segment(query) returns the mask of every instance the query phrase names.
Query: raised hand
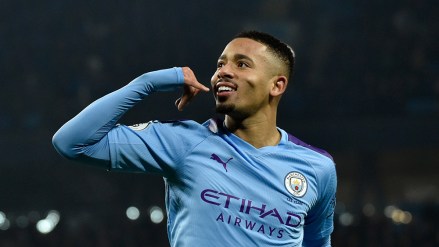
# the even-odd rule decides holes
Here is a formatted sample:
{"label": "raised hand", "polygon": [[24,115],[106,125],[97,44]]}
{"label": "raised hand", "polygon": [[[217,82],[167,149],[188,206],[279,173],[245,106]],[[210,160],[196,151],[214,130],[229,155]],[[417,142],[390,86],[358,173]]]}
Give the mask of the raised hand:
{"label": "raised hand", "polygon": [[184,88],[183,95],[179,98],[176,100],[175,104],[178,110],[182,111],[185,106],[192,100],[192,98],[198,94],[200,90],[206,92],[210,91],[210,89],[199,82],[196,77],[192,70],[188,67],[182,67],[182,69],[184,77]]}

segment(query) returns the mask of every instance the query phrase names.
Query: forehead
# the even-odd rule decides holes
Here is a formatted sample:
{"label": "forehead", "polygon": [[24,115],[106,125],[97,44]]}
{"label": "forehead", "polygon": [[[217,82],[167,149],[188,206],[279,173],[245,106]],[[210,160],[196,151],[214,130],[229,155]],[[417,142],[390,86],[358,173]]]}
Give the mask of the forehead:
{"label": "forehead", "polygon": [[249,57],[253,59],[266,59],[268,55],[267,48],[267,46],[251,39],[245,38],[237,38],[232,40],[232,41],[228,43],[221,55],[221,57],[226,58],[232,57],[238,54],[244,55]]}

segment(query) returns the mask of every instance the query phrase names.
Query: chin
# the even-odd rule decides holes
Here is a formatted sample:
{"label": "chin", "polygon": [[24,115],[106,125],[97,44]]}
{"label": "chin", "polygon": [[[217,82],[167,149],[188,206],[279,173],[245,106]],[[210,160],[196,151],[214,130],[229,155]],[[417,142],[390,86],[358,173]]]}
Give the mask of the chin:
{"label": "chin", "polygon": [[235,105],[233,104],[217,104],[216,107],[216,112],[222,114],[227,114],[233,112],[235,109]]}

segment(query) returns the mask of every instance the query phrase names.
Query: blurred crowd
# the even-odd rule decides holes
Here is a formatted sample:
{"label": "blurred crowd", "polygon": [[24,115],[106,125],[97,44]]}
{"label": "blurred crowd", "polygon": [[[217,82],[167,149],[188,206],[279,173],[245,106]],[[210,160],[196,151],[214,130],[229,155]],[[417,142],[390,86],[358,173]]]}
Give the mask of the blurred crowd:
{"label": "blurred crowd", "polygon": [[[192,66],[202,80],[207,82],[214,70],[217,57],[225,43],[236,33],[244,29],[259,29],[273,33],[291,44],[296,50],[297,60],[296,71],[291,92],[292,96],[285,100],[290,110],[302,117],[319,118],[423,114],[439,116],[439,53],[436,42],[439,38],[437,13],[439,9],[434,0],[412,1],[378,1],[356,2],[342,1],[338,4],[321,1],[314,3],[278,0],[269,2],[257,1],[251,5],[240,3],[218,7],[219,12],[232,10],[242,14],[237,16],[227,12],[221,21],[216,16],[201,12],[190,15],[182,13],[169,16],[172,12],[159,3],[136,2],[128,4],[120,2],[56,1],[45,0],[24,5],[19,1],[7,1],[4,5],[0,30],[2,46],[0,64],[2,80],[1,102],[9,107],[0,109],[0,131],[8,131],[15,128],[37,128],[59,123],[96,98],[125,84],[135,77],[150,70],[182,65]],[[196,12],[199,3],[175,3],[175,8],[184,7]],[[213,8],[213,3],[204,3],[198,8]],[[218,29],[220,34],[211,32]],[[239,12],[246,7],[245,13]]]}
{"label": "blurred crowd", "polygon": [[[106,217],[98,217],[90,216],[81,221],[77,220],[79,216],[74,216],[76,220],[63,219],[53,232],[46,234],[40,234],[34,226],[24,228],[14,227],[6,231],[0,231],[0,247],[24,247],[39,246],[56,247],[60,246],[71,247],[117,247],[121,246],[128,247],[164,247],[169,245],[166,233],[166,223],[154,224],[146,218],[136,221],[131,221],[126,218]],[[339,247],[408,247],[412,246],[421,247],[434,247],[439,245],[439,234],[437,230],[439,226],[438,219],[439,209],[433,205],[426,205],[429,215],[415,215],[416,222],[412,224],[396,224],[386,217],[377,215],[373,216],[357,215],[352,225],[347,226],[339,222],[340,214],[335,214],[335,230],[332,236],[332,246]]]}
{"label": "blurred crowd", "polygon": [[[435,0],[347,1],[256,0],[249,4],[244,1],[219,2],[215,1],[172,1],[168,3],[151,1],[42,1],[0,1],[0,104],[0,148],[6,155],[1,156],[0,194],[15,192],[29,198],[44,196],[45,186],[35,187],[31,183],[50,175],[56,182],[60,182],[58,200],[65,200],[77,190],[75,182],[85,180],[78,171],[76,181],[66,175],[63,166],[70,166],[67,161],[62,162],[50,145],[51,136],[61,124],[95,99],[126,84],[137,76],[147,71],[176,66],[191,66],[202,82],[208,82],[222,48],[234,34],[245,29],[257,29],[270,32],[292,45],[296,52],[296,68],[291,87],[281,105],[290,111],[281,119],[288,124],[299,118],[311,120],[401,118],[414,118],[422,122],[439,118],[439,17],[439,6]],[[119,216],[97,216],[90,211],[88,221],[77,221],[73,227],[69,220],[62,219],[54,231],[46,235],[38,233],[32,225],[22,228],[12,224],[8,230],[0,230],[0,246],[168,246],[165,222],[155,225],[145,219],[134,222]],[[401,246],[439,246],[438,202],[418,203],[411,205],[414,220],[409,224],[397,224],[378,212],[373,216],[365,216],[358,207],[352,222],[338,221],[343,212],[337,212],[333,242],[336,247]],[[148,117],[167,118],[173,101],[166,97],[157,97],[150,104],[161,108],[148,109]],[[188,115],[202,121],[211,115],[212,107],[202,103],[195,109],[190,109]],[[15,203],[21,208],[25,207],[17,195],[11,199],[5,197],[0,200],[0,210]],[[69,181],[69,194],[60,196],[67,186],[62,181]],[[143,120],[145,112],[139,111],[134,119]],[[94,201],[86,192],[80,194],[89,201]],[[341,184],[347,184],[349,177],[341,177]],[[24,178],[14,178],[9,174],[23,174]],[[430,149],[439,149],[439,142],[435,144]],[[33,190],[26,194],[29,187]]]}

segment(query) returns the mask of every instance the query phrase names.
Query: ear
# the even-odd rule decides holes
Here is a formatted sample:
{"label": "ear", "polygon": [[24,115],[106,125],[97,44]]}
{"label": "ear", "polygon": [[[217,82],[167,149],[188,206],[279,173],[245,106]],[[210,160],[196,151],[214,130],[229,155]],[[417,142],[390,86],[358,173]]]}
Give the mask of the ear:
{"label": "ear", "polygon": [[274,79],[274,80],[270,93],[270,95],[275,97],[276,96],[282,95],[285,91],[288,83],[288,79],[284,76],[276,76]]}

